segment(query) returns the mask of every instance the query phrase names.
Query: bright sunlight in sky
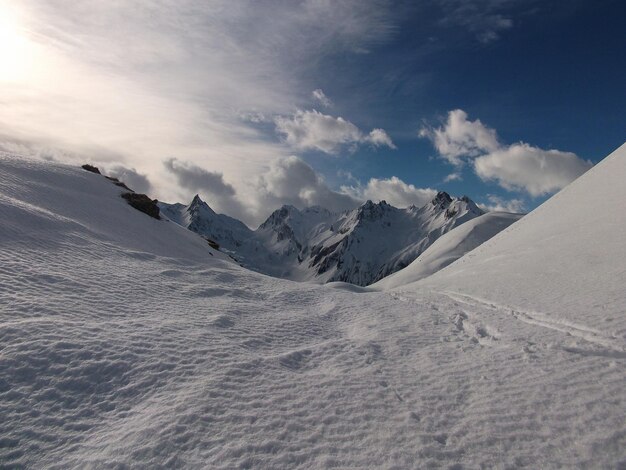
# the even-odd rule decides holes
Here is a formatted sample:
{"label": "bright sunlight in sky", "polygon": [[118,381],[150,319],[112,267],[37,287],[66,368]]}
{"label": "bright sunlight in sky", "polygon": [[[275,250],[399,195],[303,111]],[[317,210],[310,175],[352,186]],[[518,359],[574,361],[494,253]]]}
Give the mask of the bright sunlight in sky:
{"label": "bright sunlight in sky", "polygon": [[12,8],[0,2],[0,81],[5,82],[17,82],[28,81],[34,71],[34,63],[35,49],[34,45],[27,37],[25,32],[21,27],[17,12]]}

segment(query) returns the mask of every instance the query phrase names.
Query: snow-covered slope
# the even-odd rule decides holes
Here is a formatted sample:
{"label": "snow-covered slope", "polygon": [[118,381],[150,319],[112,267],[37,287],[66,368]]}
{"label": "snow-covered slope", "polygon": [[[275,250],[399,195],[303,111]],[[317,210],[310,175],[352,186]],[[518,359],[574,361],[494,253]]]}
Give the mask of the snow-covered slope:
{"label": "snow-covered slope", "polygon": [[600,343],[614,344],[621,352],[626,332],[626,146],[625,144],[597,165],[525,217],[444,270],[423,281],[424,286],[435,286],[459,293],[485,299],[504,308],[510,306],[551,322],[558,328],[579,330],[576,335],[596,337]]}
{"label": "snow-covered slope", "polygon": [[28,247],[29,251],[39,249],[68,251],[73,259],[79,259],[94,244],[121,256],[140,259],[158,256],[172,258],[180,262],[194,260],[229,259],[220,252],[210,248],[205,240],[173,223],[152,218],[129,206],[119,195],[127,191],[117,186],[102,176],[76,168],[0,154],[2,168],[0,200],[1,210],[0,238],[5,249],[11,246]]}
{"label": "snow-covered slope", "polygon": [[407,267],[371,285],[371,289],[382,290],[387,290],[405,285],[427,277],[445,267],[460,258],[521,218],[522,214],[515,214],[500,212],[489,212],[465,223],[444,234],[431,245],[416,259]]}
{"label": "snow-covered slope", "polygon": [[[449,292],[453,286],[446,281],[408,292],[365,292],[287,281],[246,270],[209,248],[202,238],[165,220],[159,222],[131,208],[119,197],[120,189],[101,177],[77,168],[4,156],[0,160],[0,466],[10,468],[396,468],[622,468],[626,463],[626,357],[617,347],[617,338],[601,347],[595,331],[519,311],[511,312]],[[624,294],[606,287],[585,308],[597,331],[624,320],[614,309]],[[585,271],[588,278],[598,277],[614,286],[624,284],[624,271],[604,274],[615,266],[611,253],[591,250],[598,255]],[[614,236],[622,240],[624,218],[596,218],[604,242],[615,249]],[[554,283],[564,301],[571,288]],[[489,272],[475,272],[490,283]],[[547,312],[554,304],[548,303],[536,312]],[[560,235],[577,236],[576,229]]]}
{"label": "snow-covered slope", "polygon": [[337,214],[320,207],[312,207],[300,210],[292,206],[285,206],[275,211],[254,233],[242,223],[225,215],[217,214],[197,196],[190,205],[160,203],[161,210],[172,220],[215,241],[230,251],[243,266],[270,275],[300,281],[327,282],[342,281],[364,286],[399,270],[408,265],[440,236],[455,227],[484,213],[468,197],[454,198],[441,191],[431,202],[420,208],[414,206],[404,209],[395,208],[383,201],[377,204],[368,201],[354,210]]}

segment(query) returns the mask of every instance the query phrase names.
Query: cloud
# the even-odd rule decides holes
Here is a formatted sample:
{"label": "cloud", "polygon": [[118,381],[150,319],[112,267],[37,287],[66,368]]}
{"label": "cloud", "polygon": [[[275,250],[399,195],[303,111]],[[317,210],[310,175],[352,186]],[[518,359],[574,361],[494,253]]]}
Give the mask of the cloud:
{"label": "cloud", "polygon": [[517,213],[521,213],[525,212],[526,208],[525,203],[522,199],[512,199],[508,200],[495,195],[487,195],[487,200],[490,201],[486,204],[477,204],[480,208],[486,211],[503,212]]}
{"label": "cloud", "polygon": [[115,166],[104,168],[105,175],[117,178],[124,183],[130,188],[136,192],[150,195],[152,188],[152,186],[147,176],[138,172],[133,168],[128,168],[121,165],[115,165]]}
{"label": "cloud", "polygon": [[464,162],[463,157],[477,156],[485,152],[496,150],[499,146],[495,130],[488,128],[482,124],[480,120],[468,121],[466,112],[460,109],[449,111],[445,125],[438,128],[423,126],[418,136],[430,139],[440,156],[455,166],[462,166]]}
{"label": "cloud", "polygon": [[383,179],[371,178],[365,186],[360,185],[354,186],[342,186],[341,190],[356,199],[378,201],[385,200],[390,204],[397,207],[406,207],[413,205],[420,207],[432,200],[437,193],[436,190],[429,188],[418,188],[411,184],[406,183],[394,175],[392,178]]}
{"label": "cloud", "polygon": [[344,146],[354,151],[359,144],[369,143],[375,146],[387,146],[391,148],[395,148],[394,144],[383,129],[374,129],[366,136],[354,124],[343,118],[323,114],[316,110],[298,111],[290,117],[280,116],[275,119],[277,133],[284,135],[286,142],[295,149],[304,150],[318,150],[328,154],[337,154]]}
{"label": "cloud", "polygon": [[226,214],[244,221],[249,220],[251,215],[249,209],[242,202],[234,187],[225,181],[222,173],[209,171],[205,169],[188,162],[182,162],[173,157],[163,162],[167,171],[175,177],[179,186],[182,187],[188,198],[193,194],[200,194],[215,212]]}
{"label": "cloud", "polygon": [[231,196],[235,194],[235,190],[233,186],[225,182],[221,173],[217,172],[211,172],[189,163],[179,161],[175,158],[171,158],[163,162],[165,166],[177,179],[180,185],[192,191],[203,191],[216,194]]}
{"label": "cloud", "polygon": [[79,156],[70,154],[67,153],[55,148],[51,148],[31,141],[23,141],[6,136],[0,135],[0,151],[18,155],[35,157],[48,161],[54,161],[67,162],[79,158]]}
{"label": "cloud", "polygon": [[501,15],[486,15],[488,16],[478,17],[480,20],[479,24],[474,23],[473,31],[475,32],[479,41],[485,44],[496,40],[500,38],[500,33],[505,30],[509,29],[513,27],[513,22],[510,18],[506,18]]}
{"label": "cloud", "polygon": [[555,150],[545,150],[522,143],[518,143],[479,157],[474,160],[474,168],[477,175],[484,180],[495,180],[499,185],[508,190],[522,190],[527,192],[532,196],[539,196],[554,192],[562,188],[591,168],[592,164],[577,157],[574,153]]}
{"label": "cloud", "polygon": [[327,107],[332,107],[333,103],[332,102],[325,94],[321,89],[317,89],[312,92],[312,94],[313,98],[319,102],[322,106]]}
{"label": "cloud", "polygon": [[444,178],[444,182],[460,181],[463,179],[461,174],[458,172],[454,172],[450,174],[449,174]]}
{"label": "cloud", "polygon": [[510,145],[505,145],[499,142],[495,130],[485,126],[480,120],[468,121],[466,111],[458,109],[449,112],[447,121],[442,127],[436,128],[425,126],[420,130],[419,136],[430,139],[442,159],[459,169],[468,164],[472,166],[476,174],[484,181],[494,181],[502,187],[510,191],[524,191],[533,196],[540,196],[558,191],[588,170],[593,164],[580,158],[573,153],[556,150],[546,150],[521,142]]}
{"label": "cloud", "polygon": [[302,159],[296,156],[275,158],[260,174],[243,181],[239,191],[228,182],[221,173],[209,171],[191,163],[172,158],[163,162],[168,174],[173,175],[181,188],[179,195],[181,201],[189,201],[196,193],[200,194],[213,210],[240,219],[249,226],[254,228],[264,221],[276,209],[285,204],[289,204],[301,209],[312,206],[321,206],[333,211],[344,211],[358,206],[363,201],[343,192],[331,190],[321,175]]}
{"label": "cloud", "polygon": [[318,205],[333,211],[341,211],[357,207],[361,201],[347,194],[331,190],[327,185],[324,180],[313,168],[300,158],[295,156],[274,160],[268,170],[258,178],[255,188],[258,195],[257,208],[275,208],[283,204],[290,204],[300,208]]}
{"label": "cloud", "polygon": [[392,149],[396,149],[396,147],[389,136],[384,129],[376,128],[371,131],[364,139],[366,141],[377,147],[386,146]]}
{"label": "cloud", "polygon": [[443,0],[441,3],[445,13],[445,18],[440,22],[445,25],[456,26],[461,26],[472,34],[481,43],[486,44],[500,39],[502,32],[513,28],[514,23],[511,17],[512,11],[509,11],[518,4],[522,4],[522,0]]}

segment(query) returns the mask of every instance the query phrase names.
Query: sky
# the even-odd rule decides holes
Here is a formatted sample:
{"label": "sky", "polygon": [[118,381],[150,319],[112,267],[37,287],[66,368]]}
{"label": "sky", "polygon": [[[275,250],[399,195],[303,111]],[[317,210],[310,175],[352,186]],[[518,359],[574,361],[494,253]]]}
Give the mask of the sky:
{"label": "sky", "polygon": [[425,204],[441,189],[457,196],[467,195],[487,210],[530,211],[625,142],[626,131],[626,41],[623,30],[626,6],[621,0],[342,0],[0,0],[0,150],[72,163],[92,163],[136,189],[166,202],[189,202],[197,192],[216,210],[238,218],[254,228],[283,203],[301,208],[317,204],[336,211],[354,208],[367,199],[384,200],[398,207]]}

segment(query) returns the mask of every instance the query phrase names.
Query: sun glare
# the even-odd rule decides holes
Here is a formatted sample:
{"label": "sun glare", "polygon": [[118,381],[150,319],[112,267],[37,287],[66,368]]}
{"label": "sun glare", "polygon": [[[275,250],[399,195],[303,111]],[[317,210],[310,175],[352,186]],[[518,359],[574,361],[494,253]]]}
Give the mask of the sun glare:
{"label": "sun glare", "polygon": [[32,68],[33,63],[34,47],[25,34],[20,25],[18,16],[16,12],[8,7],[0,4],[0,81],[9,82],[19,82],[27,79]]}

